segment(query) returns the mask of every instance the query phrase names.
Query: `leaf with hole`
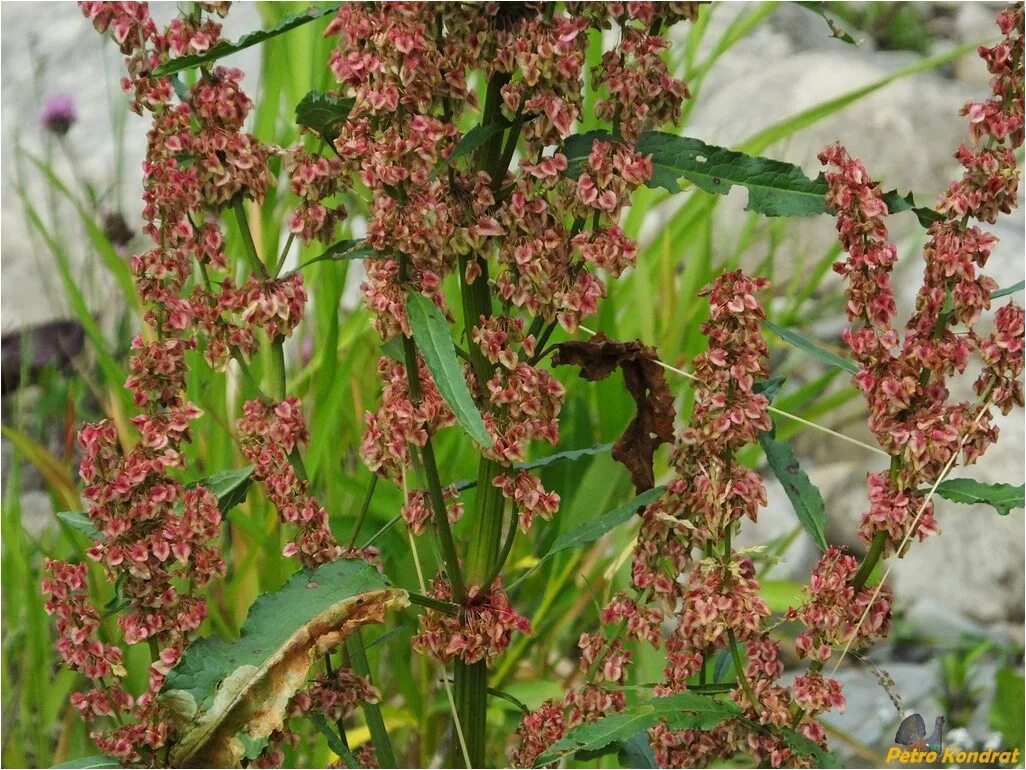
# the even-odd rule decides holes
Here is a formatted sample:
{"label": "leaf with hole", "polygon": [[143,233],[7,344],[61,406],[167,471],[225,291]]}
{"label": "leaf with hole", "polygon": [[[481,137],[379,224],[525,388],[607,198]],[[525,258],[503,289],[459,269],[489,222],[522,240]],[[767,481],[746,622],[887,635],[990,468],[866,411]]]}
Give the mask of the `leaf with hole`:
{"label": "leaf with hole", "polygon": [[936,489],[937,495],[950,501],[963,504],[988,504],[995,508],[999,515],[1006,515],[1016,508],[1023,508],[1026,495],[1026,485],[1015,486],[1005,483],[989,484],[968,478],[946,479]]}
{"label": "leaf with hole", "polygon": [[266,737],[283,726],[289,700],[304,683],[311,665],[328,650],[339,647],[352,632],[367,624],[382,622],[387,609],[408,606],[407,592],[394,588],[373,566],[359,560],[342,560],[294,574],[277,593],[261,595],[253,604],[239,638],[231,643],[215,637],[199,639],[188,646],[178,664],[170,671],[159,695],[163,705],[176,717],[179,739],[170,749],[170,763],[175,766],[237,767],[247,748],[237,734],[244,731],[251,741]]}
{"label": "leaf with hole", "polygon": [[438,307],[431,300],[419,293],[412,293],[407,298],[407,312],[414,339],[441,395],[453,410],[459,422],[470,437],[482,447],[489,448],[493,446],[493,441],[470,393],[462,367],[457,358],[448,323]]}
{"label": "leaf with hole", "polygon": [[825,552],[828,548],[824,532],[826,517],[825,505],[821,493],[801,468],[797,459],[789,445],[785,442],[776,440],[771,432],[761,432],[759,437],[760,443],[764,450],[770,468],[783,487],[801,525],[821,550]]}
{"label": "leaf with hole", "polygon": [[305,11],[284,16],[275,26],[268,29],[254,31],[242,36],[237,42],[221,41],[205,52],[183,56],[172,59],[156,68],[152,73],[154,77],[166,76],[187,69],[197,67],[222,58],[263,42],[337,11],[339,3],[311,7]]}

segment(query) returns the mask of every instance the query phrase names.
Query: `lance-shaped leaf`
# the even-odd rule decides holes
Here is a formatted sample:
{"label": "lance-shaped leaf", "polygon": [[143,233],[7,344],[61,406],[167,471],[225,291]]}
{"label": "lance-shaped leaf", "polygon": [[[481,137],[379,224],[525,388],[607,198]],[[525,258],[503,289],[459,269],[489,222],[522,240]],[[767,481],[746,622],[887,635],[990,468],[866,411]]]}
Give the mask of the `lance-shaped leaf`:
{"label": "lance-shaped leaf", "polygon": [[999,290],[995,291],[991,294],[991,300],[995,299],[1002,298],[1023,290],[1026,286],[1026,281],[1019,281],[1019,282]]}
{"label": "lance-shaped leaf", "polygon": [[665,491],[665,486],[658,486],[644,492],[625,504],[594,519],[588,521],[557,537],[545,554],[541,557],[511,585],[507,590],[523,581],[543,563],[562,551],[591,544],[616,527],[624,524],[643,508],[657,500]]}
{"label": "lance-shaped leaf", "polygon": [[52,766],[52,770],[64,770],[93,768],[97,769],[104,768],[121,768],[122,766],[118,760],[102,755],[96,755],[67,761],[58,765]]}
{"label": "lance-shaped leaf", "polygon": [[[531,461],[515,463],[513,467],[518,470],[531,470],[565,462],[573,462],[583,457],[604,454],[610,452],[614,445],[610,442],[590,447],[553,453]],[[470,479],[465,479],[455,483],[457,490],[462,491],[476,487],[478,481]]]}
{"label": "lance-shaped leaf", "polygon": [[407,313],[415,341],[440,393],[452,409],[461,425],[471,438],[484,448],[491,448],[493,442],[468,388],[462,367],[459,363],[446,319],[433,301],[418,293],[411,293],[407,300]]}
{"label": "lance-shaped leaf", "polygon": [[608,715],[594,722],[580,725],[572,729],[559,741],[554,744],[535,761],[536,767],[554,762],[569,753],[584,752],[592,756],[599,755],[611,747],[618,747],[631,740],[640,732],[649,729],[664,719],[671,730],[697,729],[707,730],[742,714],[740,708],[733,702],[716,700],[710,697],[687,691],[676,695],[648,700],[629,707],[623,711]]}
{"label": "lance-shaped leaf", "polygon": [[858,365],[852,361],[817,345],[803,336],[792,330],[781,327],[767,320],[763,320],[763,326],[771,331],[785,341],[811,355],[818,360],[830,366],[840,368],[852,374],[857,374],[860,370]]}
{"label": "lance-shaped leaf", "polygon": [[329,14],[334,13],[339,7],[338,2],[326,5],[312,7],[303,12],[286,15],[274,27],[249,33],[243,36],[236,42],[222,41],[203,53],[183,56],[171,60],[152,71],[155,77],[164,76],[211,62],[258,44]]}
{"label": "lance-shaped leaf", "polygon": [[314,90],[307,93],[296,107],[296,123],[311,129],[321,136],[328,144],[333,143],[340,133],[340,127],[346,120],[355,102],[353,97],[344,97],[329,93]]}
{"label": "lance-shaped leaf", "polygon": [[783,487],[802,526],[821,550],[826,551],[828,547],[824,532],[826,517],[825,506],[821,493],[801,468],[797,459],[789,445],[785,442],[776,440],[771,432],[761,432],[759,437],[760,443],[765,452],[769,466]]}
{"label": "lance-shaped leaf", "polygon": [[968,478],[946,479],[936,488],[936,494],[953,502],[965,504],[988,504],[995,508],[999,515],[1006,515],[1016,508],[1026,507],[1026,485],[1015,486],[1005,483],[989,484]]}
{"label": "lance-shaped leaf", "polygon": [[[810,179],[799,166],[774,159],[756,156],[708,144],[697,139],[660,132],[644,132],[634,148],[641,154],[652,158],[653,174],[647,185],[651,187],[661,187],[672,193],[681,192],[680,180],[684,179],[708,193],[726,195],[735,185],[747,188],[749,198],[746,209],[769,216],[805,216],[831,213],[826,204],[827,184],[822,173]],[[569,137],[564,144],[564,153],[568,160],[567,174],[575,178],[580,175],[595,139],[609,141],[611,136],[608,131],[600,130]],[[926,207],[917,207],[911,194],[901,196],[896,190],[883,194],[890,213],[912,210],[925,226],[941,217],[938,213]]]}
{"label": "lance-shaped leaf", "polygon": [[236,767],[246,752],[246,748],[282,727],[289,699],[305,683],[310,666],[326,652],[339,646],[351,632],[367,624],[381,622],[388,608],[408,606],[407,592],[394,588],[370,564],[355,560],[342,560],[300,572],[292,576],[278,593],[260,596],[251,608],[239,638],[230,643],[218,638],[205,638],[191,644],[166,679],[159,697],[179,721],[179,739],[171,749],[170,764],[176,766]]}
{"label": "lance-shaped leaf", "polygon": [[94,525],[85,512],[71,512],[63,511],[56,513],[57,518],[73,529],[83,534],[92,540],[99,540],[103,538],[102,532]]}

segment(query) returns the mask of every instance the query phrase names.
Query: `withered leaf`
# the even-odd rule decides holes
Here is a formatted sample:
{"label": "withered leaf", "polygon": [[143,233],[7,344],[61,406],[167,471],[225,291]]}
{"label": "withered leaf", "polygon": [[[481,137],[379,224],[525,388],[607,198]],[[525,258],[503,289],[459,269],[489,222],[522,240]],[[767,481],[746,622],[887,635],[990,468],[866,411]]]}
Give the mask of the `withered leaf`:
{"label": "withered leaf", "polygon": [[358,560],[342,560],[293,575],[278,593],[261,595],[252,607],[239,639],[229,643],[217,638],[200,639],[189,646],[178,664],[170,671],[158,698],[175,716],[179,726],[178,739],[171,748],[169,759],[173,767],[239,767],[244,756],[248,756],[247,745],[258,745],[275,730],[281,729],[289,700],[305,682],[311,665],[327,651],[339,646],[349,634],[366,624],[381,622],[388,608],[408,606],[407,592],[390,586],[387,580],[368,564]]}
{"label": "withered leaf", "polygon": [[655,350],[639,341],[621,342],[609,338],[603,332],[586,341],[572,341],[559,344],[553,361],[554,365],[575,365],[580,367],[582,378],[591,381],[603,380],[618,368],[622,370],[625,384],[637,407],[636,415],[612,449],[612,456],[630,471],[636,489],[639,493],[654,487],[653,457],[656,450],[662,443],[672,443],[674,439],[673,425],[675,414],[673,395],[668,387]]}

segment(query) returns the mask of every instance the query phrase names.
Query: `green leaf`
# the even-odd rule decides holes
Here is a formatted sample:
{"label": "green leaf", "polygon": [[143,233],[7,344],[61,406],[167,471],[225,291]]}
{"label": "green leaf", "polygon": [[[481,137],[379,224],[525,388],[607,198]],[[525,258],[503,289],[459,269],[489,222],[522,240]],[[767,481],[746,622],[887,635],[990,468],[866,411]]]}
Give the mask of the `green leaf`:
{"label": "green leaf", "polygon": [[1024,743],[1024,714],[1026,710],[1024,690],[1024,676],[1012,668],[1005,667],[996,671],[994,696],[989,715],[989,725],[1001,734],[1007,747],[1022,747]]}
{"label": "green leaf", "polygon": [[58,765],[52,766],[53,770],[68,769],[103,768],[120,768],[123,766],[115,759],[101,755],[96,755],[67,761]]}
{"label": "green leaf", "polygon": [[633,498],[630,502],[564,533],[557,538],[542,559],[546,559],[561,551],[592,543],[614,528],[630,520],[639,509],[657,500],[665,490],[665,486],[657,486]]}
{"label": "green leaf", "polygon": [[258,44],[329,14],[334,13],[339,7],[338,3],[313,7],[301,13],[290,14],[282,18],[278,24],[271,28],[252,32],[241,37],[237,42],[221,41],[206,52],[179,57],[171,60],[156,68],[152,73],[154,77],[161,77],[211,62]]}
{"label": "green leaf", "polygon": [[780,729],[779,732],[789,747],[796,753],[802,756],[811,757],[815,762],[815,766],[819,768],[837,768],[841,766],[833,753],[825,750],[813,741],[791,729]]}
{"label": "green leaf", "polygon": [[75,530],[95,541],[102,540],[104,536],[100,530],[94,525],[85,512],[73,512],[64,511],[56,513],[57,518]]}
{"label": "green leaf", "polygon": [[968,478],[959,478],[944,480],[936,489],[936,494],[953,502],[965,504],[988,504],[994,507],[999,515],[1006,515],[1016,508],[1025,508],[1024,498],[1026,494],[1026,485],[1015,486],[1005,483],[989,484]]}
{"label": "green leaf", "polygon": [[803,336],[792,330],[781,327],[767,320],[763,320],[763,326],[792,345],[806,352],[827,365],[840,368],[852,374],[857,374],[860,370],[859,366],[850,360],[820,347]]}
{"label": "green leaf", "polygon": [[330,145],[339,136],[339,126],[345,122],[355,103],[355,99],[351,97],[342,97],[334,94],[313,90],[306,94],[297,106],[295,112],[297,125],[304,126],[313,130],[321,136]]}
{"label": "green leaf", "polygon": [[332,729],[323,715],[315,712],[311,712],[306,716],[310,720],[326,739],[329,747],[337,756],[345,760],[347,766],[351,768],[356,768],[361,766],[350,750],[342,741],[338,733]]}
{"label": "green leaf", "polygon": [[798,460],[787,443],[776,440],[770,432],[761,432],[759,437],[760,443],[765,452],[769,466],[783,487],[802,526],[824,553],[828,548],[824,532],[826,517],[825,506],[821,493],[800,467]]}
{"label": "green leaf", "polygon": [[[832,213],[826,204],[827,184],[823,173],[812,179],[797,165],[707,144],[692,137],[684,137],[662,132],[644,132],[635,146],[639,154],[652,157],[653,175],[646,186],[663,188],[672,193],[681,192],[680,180],[684,179],[708,193],[726,195],[735,185],[748,189],[748,210],[772,217],[783,216],[804,216]],[[569,137],[564,144],[564,153],[568,160],[567,174],[575,178],[580,175],[595,139],[611,140],[610,132],[599,130]],[[937,219],[941,216],[930,209],[915,206],[911,193],[904,197],[893,191],[883,195],[891,213],[912,210],[926,223]]]}
{"label": "green leaf", "polygon": [[387,608],[408,606],[407,592],[394,588],[373,566],[359,560],[342,560],[295,573],[277,593],[261,595],[254,603],[238,639],[230,643],[218,638],[203,638],[191,644],[166,679],[160,694],[161,701],[178,717],[180,740],[171,748],[171,765],[236,766],[246,749],[236,734],[244,730],[252,740],[259,740],[282,726],[288,701],[305,681],[310,665],[321,656],[318,651],[340,645],[350,633],[364,625],[381,621]]}
{"label": "green leaf", "polygon": [[618,752],[617,758],[621,768],[657,768],[658,764],[650,743],[649,736],[647,730],[636,734],[622,743]]}
{"label": "green leaf", "polygon": [[243,468],[221,471],[210,476],[190,483],[189,487],[201,485],[205,487],[217,497],[219,510],[224,514],[244,501],[252,481],[253,466],[247,466]]}
{"label": "green leaf", "polygon": [[463,135],[451,154],[440,166],[440,169],[464,157],[471,155],[493,136],[509,127],[510,122],[501,117],[486,124],[479,124]]}
{"label": "green leaf", "polygon": [[[519,470],[530,470],[565,462],[572,462],[586,456],[605,454],[611,451],[613,443],[606,443],[590,447],[572,450],[567,450],[547,455],[541,458],[527,462],[515,463],[513,467]],[[476,487],[478,481],[470,479],[466,479],[456,483],[456,488],[461,491]]]}
{"label": "green leaf", "polygon": [[470,437],[482,447],[489,448],[493,446],[493,442],[467,386],[463,370],[458,360],[449,330],[449,325],[439,309],[431,300],[419,293],[411,293],[407,299],[407,311],[413,336],[440,393],[452,409],[458,420]]}
{"label": "green leaf", "polygon": [[1020,281],[1003,289],[1001,289],[996,291],[991,294],[991,300],[996,299],[1016,293],[1026,288],[1026,281]]}
{"label": "green leaf", "polygon": [[562,739],[551,746],[535,762],[536,767],[557,761],[566,754],[580,752],[596,756],[606,753],[609,746],[619,746],[664,720],[671,730],[697,729],[708,730],[727,720],[741,715],[740,707],[729,701],[719,701],[710,697],[687,691],[676,695],[648,700],[627,708],[623,711],[608,715],[597,721],[580,725],[570,730]]}
{"label": "green leaf", "polygon": [[346,239],[332,245],[319,255],[308,260],[290,271],[290,275],[299,272],[309,266],[318,262],[330,260],[335,261],[351,260],[373,258],[379,254],[362,239]]}

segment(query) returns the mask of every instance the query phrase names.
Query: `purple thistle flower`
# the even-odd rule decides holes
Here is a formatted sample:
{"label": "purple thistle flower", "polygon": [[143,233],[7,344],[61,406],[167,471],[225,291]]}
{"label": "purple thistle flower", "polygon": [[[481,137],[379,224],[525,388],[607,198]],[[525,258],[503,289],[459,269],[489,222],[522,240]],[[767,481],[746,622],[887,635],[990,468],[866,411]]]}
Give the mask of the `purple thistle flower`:
{"label": "purple thistle flower", "polygon": [[77,118],[77,110],[73,97],[64,93],[53,95],[47,99],[40,113],[40,122],[45,129],[61,136],[65,135]]}

